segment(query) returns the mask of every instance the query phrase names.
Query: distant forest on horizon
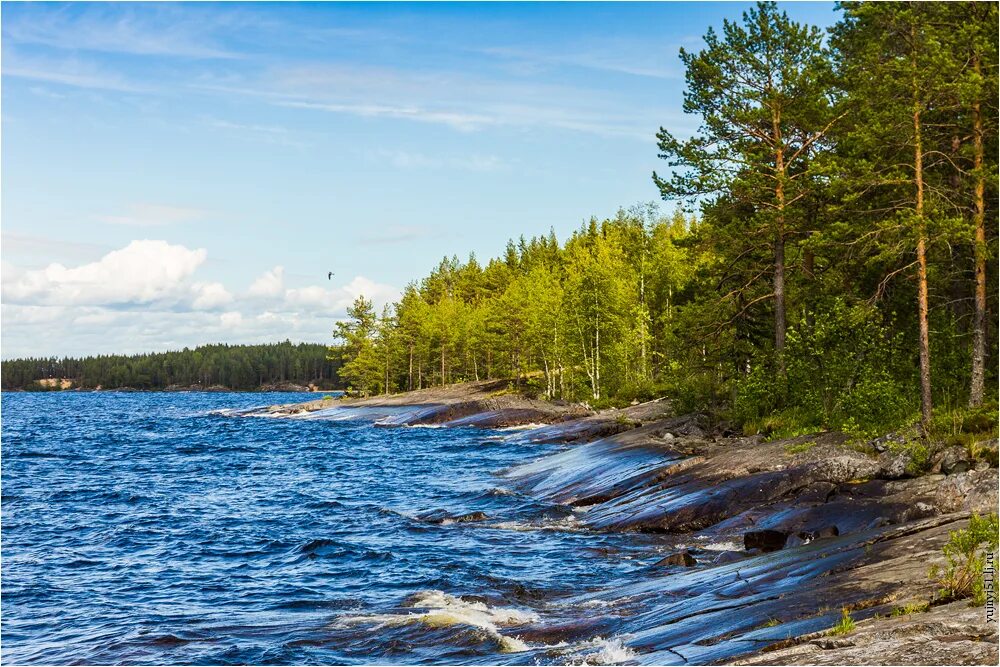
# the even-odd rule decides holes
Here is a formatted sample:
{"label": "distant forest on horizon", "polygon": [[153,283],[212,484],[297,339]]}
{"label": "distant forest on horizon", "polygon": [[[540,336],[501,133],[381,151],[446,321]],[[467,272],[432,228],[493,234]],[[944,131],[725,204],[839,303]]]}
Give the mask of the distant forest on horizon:
{"label": "distant forest on horizon", "polygon": [[72,380],[74,388],[130,389],[155,390],[170,388],[200,388],[222,387],[235,390],[256,390],[269,385],[315,385],[321,389],[338,388],[341,384],[338,377],[339,360],[327,360],[328,347],[322,344],[285,342],[251,345],[212,344],[175,351],[129,355],[99,355],[80,358],[35,358],[8,360],[0,362],[0,385],[4,389],[48,390],[37,381],[55,378]]}

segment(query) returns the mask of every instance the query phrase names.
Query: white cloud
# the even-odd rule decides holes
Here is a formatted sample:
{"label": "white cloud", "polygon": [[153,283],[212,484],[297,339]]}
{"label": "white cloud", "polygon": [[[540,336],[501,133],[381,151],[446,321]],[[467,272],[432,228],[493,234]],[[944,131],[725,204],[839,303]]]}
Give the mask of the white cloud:
{"label": "white cloud", "polygon": [[362,276],[356,276],[345,286],[328,290],[318,286],[288,289],[285,293],[284,304],[286,309],[296,311],[305,308],[317,313],[332,315],[343,315],[349,305],[359,296],[364,296],[374,302],[378,308],[398,297],[398,290],[391,286],[378,283]]}
{"label": "white cloud", "polygon": [[43,269],[27,271],[3,285],[4,302],[37,305],[110,305],[147,303],[179,296],[183,290],[184,283],[206,259],[207,253],[205,249],[192,249],[155,240],[135,240],[124,248],[110,252],[97,261],[70,269],[56,262]]}
{"label": "white cloud", "polygon": [[193,286],[193,291],[197,295],[192,303],[192,307],[197,310],[211,310],[230,303],[234,300],[233,296],[221,283],[215,282],[213,283],[200,283]]}
{"label": "white cloud", "polygon": [[280,296],[283,292],[284,288],[284,267],[279,265],[261,275],[250,286],[248,292],[250,296],[257,297],[266,297],[271,298]]}
{"label": "white cloud", "polygon": [[216,342],[243,343],[273,342],[288,339],[323,343],[328,342],[334,321],[346,316],[346,308],[359,294],[373,300],[378,308],[399,297],[396,288],[359,275],[343,286],[313,285],[286,287],[284,269],[279,265],[260,275],[245,293],[234,293],[221,283],[196,279],[199,270],[206,260],[208,252],[160,241],[139,240],[91,262],[72,267],[54,263],[44,268],[11,272],[5,263],[3,281],[3,357],[80,355],[156,351]]}

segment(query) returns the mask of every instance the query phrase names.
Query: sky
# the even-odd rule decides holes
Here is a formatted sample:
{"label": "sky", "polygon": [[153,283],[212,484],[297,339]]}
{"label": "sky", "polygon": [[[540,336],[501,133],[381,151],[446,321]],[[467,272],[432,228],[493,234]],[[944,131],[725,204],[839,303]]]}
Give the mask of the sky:
{"label": "sky", "polygon": [[[659,199],[650,174],[666,167],[657,157],[655,133],[661,125],[682,138],[697,130],[699,120],[683,113],[684,72],[677,51],[699,49],[706,29],[739,17],[749,3],[436,4],[142,3],[2,4],[1,210],[2,358],[158,351],[215,342],[248,343],[286,340],[330,343],[333,325],[357,295],[389,303],[409,281],[425,276],[445,255],[486,259],[501,254],[507,239],[555,232],[562,240],[592,216],[607,217],[620,208]],[[781,3],[794,19],[825,27],[836,21],[833,3]]]}

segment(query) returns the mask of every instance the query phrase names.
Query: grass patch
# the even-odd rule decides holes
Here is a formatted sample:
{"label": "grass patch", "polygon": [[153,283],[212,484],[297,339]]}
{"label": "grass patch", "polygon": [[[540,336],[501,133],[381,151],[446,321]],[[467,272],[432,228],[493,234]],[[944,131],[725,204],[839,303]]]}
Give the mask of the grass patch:
{"label": "grass patch", "polygon": [[636,427],[641,426],[641,422],[631,419],[627,414],[623,413],[619,413],[615,418],[615,423],[620,426],[632,428]]}
{"label": "grass patch", "polygon": [[790,444],[785,447],[785,452],[790,455],[792,455],[806,452],[815,447],[817,443],[814,441],[809,441],[797,444]]}
{"label": "grass patch", "polygon": [[745,436],[762,435],[768,441],[788,439],[805,435],[810,435],[824,430],[811,415],[799,408],[792,408],[783,411],[770,414],[757,419],[746,420],[743,424],[743,432]]}
{"label": "grass patch", "polygon": [[855,622],[846,607],[842,609],[842,615],[840,621],[832,627],[829,633],[831,635],[844,635],[852,632],[855,628]]}
{"label": "grass patch", "polygon": [[497,397],[516,394],[520,393],[515,387],[513,383],[508,383],[507,387],[489,393],[489,397]]}
{"label": "grass patch", "polygon": [[930,606],[929,602],[923,601],[915,601],[901,607],[897,607],[893,609],[890,615],[892,617],[896,617],[925,612],[929,610]]}

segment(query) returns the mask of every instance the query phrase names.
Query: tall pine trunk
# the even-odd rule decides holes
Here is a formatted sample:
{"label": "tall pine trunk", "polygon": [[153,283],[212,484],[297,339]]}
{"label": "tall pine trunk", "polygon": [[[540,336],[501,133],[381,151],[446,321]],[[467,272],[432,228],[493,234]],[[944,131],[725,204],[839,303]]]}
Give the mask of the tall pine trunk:
{"label": "tall pine trunk", "polygon": [[[915,211],[917,228],[918,296],[919,344],[919,355],[921,398],[921,425],[924,436],[929,433],[932,417],[931,375],[930,360],[928,314],[928,293],[926,247],[926,221],[924,215],[924,177],[923,170],[921,106],[918,86],[914,80],[913,89],[914,168],[916,192]],[[913,62],[914,70],[917,64]]]}
{"label": "tall pine trunk", "polygon": [[775,172],[776,178],[775,195],[777,211],[776,229],[774,243],[774,322],[775,350],[780,373],[784,376],[785,368],[784,352],[786,333],[785,271],[785,241],[784,237],[785,217],[785,198],[784,185],[786,170],[779,114],[775,113],[772,118],[773,138],[775,145]]}
{"label": "tall pine trunk", "polygon": [[[975,191],[975,209],[974,213],[975,233],[975,303],[969,407],[975,407],[983,403],[986,324],[986,253],[985,228],[985,174],[983,170],[984,152],[982,111],[978,94],[976,101],[972,104],[973,124]],[[978,53],[973,58],[973,68],[978,77],[981,73],[981,63]]]}
{"label": "tall pine trunk", "polygon": [[408,374],[407,387],[408,391],[412,391],[414,389],[413,384],[413,375],[414,347],[412,341],[409,346],[408,353]]}

